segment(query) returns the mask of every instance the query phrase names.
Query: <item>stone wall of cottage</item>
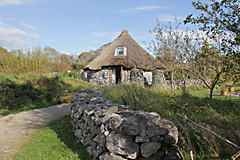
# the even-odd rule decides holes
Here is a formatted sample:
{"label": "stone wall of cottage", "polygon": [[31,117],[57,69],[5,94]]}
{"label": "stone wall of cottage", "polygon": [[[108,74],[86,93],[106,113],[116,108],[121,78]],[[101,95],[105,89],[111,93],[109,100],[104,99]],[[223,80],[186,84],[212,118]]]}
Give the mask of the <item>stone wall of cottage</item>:
{"label": "stone wall of cottage", "polygon": [[94,85],[98,86],[102,86],[109,85],[110,83],[110,73],[109,69],[105,68],[102,68],[104,69],[98,71],[90,70],[87,71],[87,82],[88,82]]}
{"label": "stone wall of cottage", "polygon": [[[187,79],[185,83],[185,81],[184,80],[176,79],[172,82],[171,80],[166,80],[164,75],[164,71],[159,69],[158,70],[150,71],[145,71],[141,69],[132,68],[130,71],[130,76],[128,73],[129,71],[125,70],[122,71],[122,82],[124,83],[135,82],[156,87],[170,88],[172,87],[172,83],[174,83],[174,89],[183,89],[185,84],[186,83],[186,87],[195,86],[202,88],[205,85],[201,80],[197,79]],[[109,69],[105,68],[103,69],[98,71],[88,70],[87,73],[87,77],[82,71],[81,78],[81,79],[86,80],[86,78],[88,82],[94,84],[92,85],[101,86],[109,85],[111,84],[110,79],[110,73]],[[211,83],[211,79],[207,80],[207,83]]]}
{"label": "stone wall of cottage", "polygon": [[156,87],[157,86],[159,86],[164,87],[166,82],[165,83],[166,80],[164,75],[164,71],[159,69],[155,69],[154,71],[153,69],[152,78],[152,85]]}
{"label": "stone wall of cottage", "polygon": [[134,83],[139,83],[144,84],[144,80],[143,71],[142,69],[138,69],[134,68],[130,70],[130,81]]}
{"label": "stone wall of cottage", "polygon": [[172,145],[173,144],[177,144],[178,140],[178,130],[174,123],[166,119],[160,117],[159,113],[151,112],[145,112],[142,110],[128,106],[121,105],[112,103],[104,94],[96,89],[86,89],[76,94],[72,101],[72,108],[71,121],[73,126],[73,130],[75,134],[77,142],[83,144],[89,154],[93,155],[94,159],[107,160],[125,160],[129,159],[150,160],[158,160],[183,159],[182,156],[181,149]]}

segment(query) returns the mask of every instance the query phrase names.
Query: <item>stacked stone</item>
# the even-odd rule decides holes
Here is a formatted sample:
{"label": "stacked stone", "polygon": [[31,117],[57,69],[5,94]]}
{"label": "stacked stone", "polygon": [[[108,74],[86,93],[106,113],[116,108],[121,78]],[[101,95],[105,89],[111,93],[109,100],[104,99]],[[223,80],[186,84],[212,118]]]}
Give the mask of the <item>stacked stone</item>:
{"label": "stacked stone", "polygon": [[130,81],[132,82],[144,84],[143,70],[142,69],[138,69],[134,68],[130,70]]}
{"label": "stacked stone", "polygon": [[110,83],[110,71],[107,69],[103,69],[99,71],[95,71],[89,70],[87,73],[87,81],[92,84],[98,86],[102,86],[109,85]]}
{"label": "stacked stone", "polygon": [[152,82],[153,86],[158,86],[159,85],[163,87],[165,87],[165,80],[164,71],[159,69],[155,70],[154,70],[152,74]]}
{"label": "stacked stone", "polygon": [[72,108],[71,120],[77,141],[82,143],[86,148],[89,154],[93,155],[94,159],[107,160],[114,160],[139,159],[144,160],[148,159],[151,160],[181,159],[181,154],[180,150],[176,148],[166,153],[163,147],[173,147],[172,144],[177,144],[178,140],[178,131],[174,123],[165,119],[160,117],[157,113],[153,112],[149,113],[142,110],[131,107],[112,103],[105,95],[105,94],[95,89],[87,89],[77,93],[73,100]]}
{"label": "stacked stone", "polygon": [[[196,79],[187,79],[186,82],[186,87],[195,86],[202,88],[205,85],[202,80]],[[176,79],[172,82],[174,83],[174,87],[176,87],[173,89],[180,89],[184,88],[184,84],[185,82],[184,80]],[[165,88],[171,88],[171,82],[172,84],[171,80],[165,80],[165,83],[163,84]],[[205,81],[209,84],[211,84],[211,80],[209,79]]]}

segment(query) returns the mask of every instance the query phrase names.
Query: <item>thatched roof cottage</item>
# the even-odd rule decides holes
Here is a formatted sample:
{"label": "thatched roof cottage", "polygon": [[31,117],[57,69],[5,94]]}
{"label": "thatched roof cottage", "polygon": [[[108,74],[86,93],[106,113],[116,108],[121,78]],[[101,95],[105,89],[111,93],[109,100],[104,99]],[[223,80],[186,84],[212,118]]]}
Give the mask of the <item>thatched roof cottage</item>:
{"label": "thatched roof cottage", "polygon": [[[130,36],[126,30],[123,30],[121,34],[114,40],[112,44],[90,63],[83,69],[87,72],[87,81],[96,85],[109,85],[119,83],[138,82],[147,84],[151,85],[154,77],[156,81],[156,76],[154,76],[153,70],[162,72],[160,71],[166,68],[162,63],[158,61],[145,50]],[[161,79],[163,76],[161,73]]]}

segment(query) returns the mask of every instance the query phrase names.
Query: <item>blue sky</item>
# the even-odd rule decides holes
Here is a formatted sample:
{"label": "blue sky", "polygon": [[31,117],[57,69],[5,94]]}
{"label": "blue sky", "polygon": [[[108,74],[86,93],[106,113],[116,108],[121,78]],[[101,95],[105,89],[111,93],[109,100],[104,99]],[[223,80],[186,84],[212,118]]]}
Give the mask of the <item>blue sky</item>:
{"label": "blue sky", "polygon": [[129,33],[140,45],[144,46],[143,41],[148,43],[151,39],[151,35],[148,31],[153,29],[157,25],[156,18],[158,18],[161,23],[166,24],[170,21],[173,21],[176,15],[179,21],[183,21],[186,16],[191,13],[198,15],[199,13],[192,7],[191,2],[193,0],[123,0],[119,1],[115,0],[45,0],[0,0],[0,46],[10,49],[13,47],[18,48],[40,46],[42,47],[49,46],[62,53],[73,54],[79,54],[85,51],[94,50],[106,43],[111,42],[120,34],[122,30],[126,29]]}

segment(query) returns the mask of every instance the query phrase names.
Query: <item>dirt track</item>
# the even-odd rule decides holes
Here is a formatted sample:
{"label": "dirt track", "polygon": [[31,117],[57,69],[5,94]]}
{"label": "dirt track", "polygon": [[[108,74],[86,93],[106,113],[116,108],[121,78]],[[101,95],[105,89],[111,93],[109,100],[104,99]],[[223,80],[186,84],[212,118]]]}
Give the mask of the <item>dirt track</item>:
{"label": "dirt track", "polygon": [[63,104],[61,105],[56,105],[48,108],[36,109],[15,114],[0,117],[0,159],[3,160],[9,160],[18,149],[20,149],[24,142],[26,142],[29,138],[32,133],[37,129],[55,120],[63,117],[70,114],[71,113],[70,108],[71,108],[71,104]]}

